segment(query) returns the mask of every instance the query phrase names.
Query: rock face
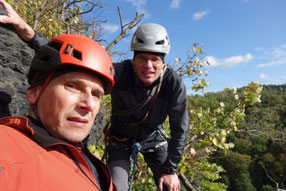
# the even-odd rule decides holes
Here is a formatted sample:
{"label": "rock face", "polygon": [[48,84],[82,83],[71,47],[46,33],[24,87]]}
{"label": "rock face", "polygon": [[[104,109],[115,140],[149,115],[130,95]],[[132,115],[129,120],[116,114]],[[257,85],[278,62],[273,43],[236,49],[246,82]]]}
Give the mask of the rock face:
{"label": "rock face", "polygon": [[[30,63],[34,55],[34,51],[28,47],[26,43],[22,41],[20,37],[15,33],[13,27],[9,25],[0,24],[0,117],[12,115],[26,115],[28,110],[28,104],[25,97],[25,93],[28,86],[26,75],[28,71]],[[4,12],[2,7],[0,4],[0,15]]]}
{"label": "rock face", "polygon": [[[27,115],[29,106],[25,95],[28,84],[26,77],[29,70],[29,66],[34,55],[34,51],[14,32],[13,26],[9,25],[5,25],[0,23],[0,117],[20,115]],[[105,122],[105,115],[102,109],[98,115],[95,124],[88,141],[88,144],[96,144],[101,143],[103,139],[102,132],[103,127]],[[0,15],[7,13],[0,4]]]}

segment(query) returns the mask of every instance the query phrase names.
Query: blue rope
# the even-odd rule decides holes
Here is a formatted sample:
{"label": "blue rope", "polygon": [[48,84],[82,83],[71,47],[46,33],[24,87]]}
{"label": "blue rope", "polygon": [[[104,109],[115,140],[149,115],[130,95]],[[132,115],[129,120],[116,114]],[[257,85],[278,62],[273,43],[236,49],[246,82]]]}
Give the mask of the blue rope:
{"label": "blue rope", "polygon": [[137,161],[137,155],[139,151],[140,153],[141,147],[141,146],[138,142],[134,144],[131,154],[131,158],[133,161],[133,167],[130,181],[129,186],[129,191],[131,191],[132,187],[132,185],[133,181],[136,168],[136,167],[139,168]]}

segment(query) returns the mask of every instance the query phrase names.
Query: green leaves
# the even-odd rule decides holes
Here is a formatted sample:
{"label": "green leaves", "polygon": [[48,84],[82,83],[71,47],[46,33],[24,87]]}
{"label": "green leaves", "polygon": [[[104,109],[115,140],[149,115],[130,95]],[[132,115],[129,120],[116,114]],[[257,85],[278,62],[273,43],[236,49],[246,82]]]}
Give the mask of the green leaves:
{"label": "green leaves", "polygon": [[[227,88],[223,91],[226,93],[231,94],[236,104],[231,108],[227,110],[224,102],[220,102],[216,108],[212,109],[209,107],[204,108],[200,107],[191,110],[190,123],[190,139],[188,140],[180,171],[182,173],[189,178],[191,182],[197,178],[203,185],[199,186],[203,190],[211,190],[214,185],[221,188],[217,190],[226,190],[226,186],[222,184],[218,185],[213,181],[217,180],[220,176],[218,175],[223,171],[222,167],[208,161],[208,157],[213,153],[221,149],[225,153],[235,145],[231,142],[228,142],[226,138],[231,132],[237,131],[241,122],[245,120],[245,110],[246,104],[252,105],[260,101],[260,95],[262,88],[258,83],[251,82],[247,87],[243,89],[243,95],[240,96],[236,88],[231,89]],[[195,155],[193,154],[195,149]]]}
{"label": "green leaves", "polygon": [[180,76],[180,77],[185,78],[191,79],[192,83],[192,89],[196,92],[200,91],[201,92],[205,91],[203,90],[211,84],[205,80],[205,77],[208,76],[208,72],[205,68],[205,64],[203,63],[204,53],[202,49],[202,46],[197,43],[194,43],[191,49],[193,51],[187,51],[186,53],[187,55],[185,61],[180,58],[175,58],[175,63],[169,65],[176,71],[177,71]]}
{"label": "green leaves", "polygon": [[[15,9],[28,24],[34,29],[49,39],[52,37],[62,34],[77,33],[85,33],[86,36],[92,36],[88,33],[91,33],[96,30],[97,26],[98,25],[94,25],[96,17],[96,13],[99,9],[103,9],[102,2],[96,1],[80,0],[82,1],[71,0],[73,1],[65,0],[23,0],[19,1],[13,0],[8,0],[8,3],[12,4]],[[88,13],[92,13],[92,11],[94,16],[88,20],[84,20],[82,16]],[[97,30],[97,33],[100,33],[100,30]],[[93,28],[93,30],[90,29]]]}

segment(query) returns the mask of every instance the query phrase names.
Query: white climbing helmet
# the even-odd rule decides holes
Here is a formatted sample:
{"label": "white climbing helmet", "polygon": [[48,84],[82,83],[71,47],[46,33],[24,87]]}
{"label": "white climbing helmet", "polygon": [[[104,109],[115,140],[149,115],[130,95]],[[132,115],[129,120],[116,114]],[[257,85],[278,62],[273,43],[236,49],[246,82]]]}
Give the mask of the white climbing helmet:
{"label": "white climbing helmet", "polygon": [[131,50],[133,51],[137,51],[156,52],[161,53],[168,54],[170,49],[170,43],[168,35],[166,30],[163,26],[153,23],[146,23],[141,25],[140,25],[135,32],[132,39],[131,44]]}

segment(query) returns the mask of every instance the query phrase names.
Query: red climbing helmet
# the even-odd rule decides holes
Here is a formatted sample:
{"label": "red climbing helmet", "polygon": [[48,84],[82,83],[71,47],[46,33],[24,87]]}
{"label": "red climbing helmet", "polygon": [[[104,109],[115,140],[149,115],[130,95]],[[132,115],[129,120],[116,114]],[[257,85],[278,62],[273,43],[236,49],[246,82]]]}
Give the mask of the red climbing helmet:
{"label": "red climbing helmet", "polygon": [[104,80],[105,90],[105,94],[109,94],[114,84],[113,71],[112,61],[110,57],[103,47],[98,43],[91,39],[80,35],[70,34],[65,34],[67,35],[62,35],[52,38],[50,43],[42,46],[33,59],[31,64],[30,69],[28,76],[28,81],[30,85],[38,80],[35,76],[36,73],[45,74],[49,74],[58,70],[62,68],[67,68],[71,66],[76,68],[83,69],[94,72],[99,77]]}

